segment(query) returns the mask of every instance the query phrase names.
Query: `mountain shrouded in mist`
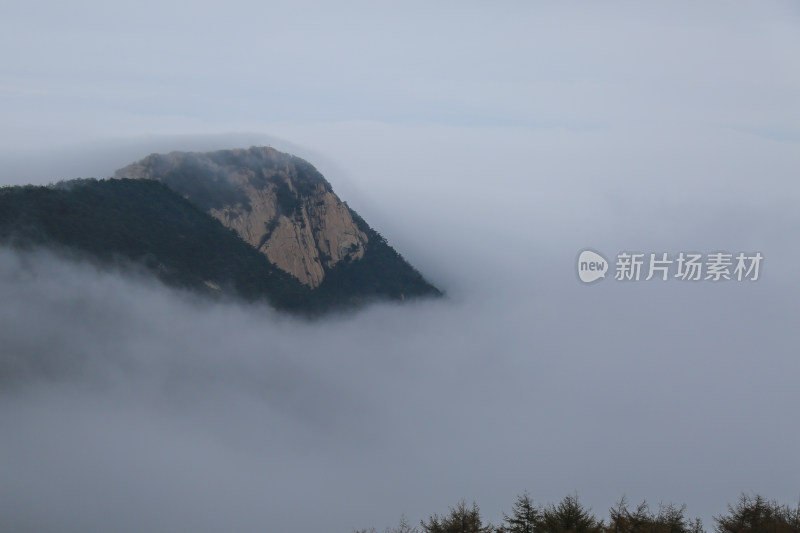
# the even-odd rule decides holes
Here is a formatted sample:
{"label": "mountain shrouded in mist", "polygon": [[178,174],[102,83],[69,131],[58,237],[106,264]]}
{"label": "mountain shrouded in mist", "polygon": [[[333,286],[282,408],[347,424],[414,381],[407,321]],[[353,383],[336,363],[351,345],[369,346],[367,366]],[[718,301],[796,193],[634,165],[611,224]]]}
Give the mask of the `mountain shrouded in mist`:
{"label": "mountain shrouded in mist", "polygon": [[309,312],[359,304],[369,300],[441,295],[440,291],[430,284],[371,227],[334,194],[330,184],[309,162],[267,147],[199,153],[173,152],[165,155],[153,154],[116,172],[114,180],[72,180],[49,187],[11,187],[0,190],[0,239],[18,246],[42,245],[89,256],[106,264],[135,262],[169,284],[213,294],[231,294],[250,300],[266,299],[278,308]]}

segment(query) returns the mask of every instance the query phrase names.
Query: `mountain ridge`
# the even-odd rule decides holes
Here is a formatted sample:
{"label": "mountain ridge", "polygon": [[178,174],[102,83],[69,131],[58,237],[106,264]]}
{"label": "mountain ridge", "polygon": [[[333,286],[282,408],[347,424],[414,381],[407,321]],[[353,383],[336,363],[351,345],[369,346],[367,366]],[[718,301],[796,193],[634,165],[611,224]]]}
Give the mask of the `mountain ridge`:
{"label": "mountain ridge", "polygon": [[[228,294],[248,300],[266,300],[276,308],[314,315],[334,309],[353,308],[374,300],[391,300],[442,295],[349,206],[336,197],[330,184],[309,162],[267,147],[245,149],[200,153],[173,152],[167,155],[155,154],[115,172],[116,178],[68,180],[49,187],[23,186],[0,188],[0,242],[17,247],[41,246],[75,251],[94,261],[107,265],[121,258],[144,266],[164,283],[209,294]],[[285,257],[300,253],[293,264],[275,252],[283,245]],[[299,264],[303,274],[320,274],[317,278],[297,276],[291,269]],[[279,227],[292,231],[275,232]]]}

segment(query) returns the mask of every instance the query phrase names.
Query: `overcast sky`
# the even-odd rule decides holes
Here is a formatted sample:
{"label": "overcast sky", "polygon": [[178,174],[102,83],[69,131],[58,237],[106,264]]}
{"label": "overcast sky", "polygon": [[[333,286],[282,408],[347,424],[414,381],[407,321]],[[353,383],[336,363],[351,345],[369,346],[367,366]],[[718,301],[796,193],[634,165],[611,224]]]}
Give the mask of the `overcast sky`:
{"label": "overcast sky", "polygon": [[[575,492],[601,516],[624,494],[631,501],[687,503],[687,514],[709,521],[744,490],[792,504],[800,500],[800,431],[798,262],[800,137],[800,8],[795,2],[546,3],[386,3],[142,2],[129,4],[32,2],[0,4],[0,184],[45,183],[76,176],[103,176],[151,152],[270,144],[308,158],[329,179],[336,192],[449,296],[441,301],[372,307],[358,314],[307,324],[259,308],[201,302],[143,279],[128,279],[42,254],[23,256],[0,249],[0,529],[19,531],[339,531],[396,524],[402,512],[414,523],[463,499],[478,502],[486,518],[496,522],[525,488],[542,504]],[[761,252],[765,259],[757,282],[578,282],[575,258],[587,246],[613,259],[618,252]]]}

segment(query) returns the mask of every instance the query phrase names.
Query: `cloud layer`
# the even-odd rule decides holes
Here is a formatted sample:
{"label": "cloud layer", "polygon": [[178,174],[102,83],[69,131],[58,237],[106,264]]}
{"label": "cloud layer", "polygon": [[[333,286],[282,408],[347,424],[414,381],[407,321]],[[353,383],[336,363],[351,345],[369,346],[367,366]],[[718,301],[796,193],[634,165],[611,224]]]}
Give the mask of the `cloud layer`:
{"label": "cloud layer", "polygon": [[[740,134],[709,135],[701,157],[693,135],[666,145],[671,156],[645,174],[663,137],[642,140],[630,159],[611,150],[623,137],[570,134],[559,139],[475,130],[395,129],[362,123],[342,132],[373,139],[361,158],[333,142],[319,165],[337,188],[336,174],[350,176],[341,182],[362,194],[356,208],[449,295],[445,301],[373,306],[364,312],[311,323],[294,321],[263,308],[203,302],[143,279],[129,279],[40,253],[22,256],[6,250],[0,256],[3,332],[1,425],[4,525],[8,529],[74,530],[313,530],[389,525],[404,513],[413,521],[444,510],[462,497],[479,502],[486,517],[496,521],[525,487],[539,501],[553,501],[574,490],[601,515],[620,497],[689,503],[688,512],[708,520],[745,489],[792,502],[796,495],[798,429],[789,421],[797,400],[796,253],[789,245],[800,224],[787,199],[791,156],[782,143],[755,143]],[[588,245],[612,258],[619,251],[759,251],[766,257],[758,282],[603,282],[585,287],[576,278],[577,252]],[[750,161],[771,162],[773,187],[752,184]]]}

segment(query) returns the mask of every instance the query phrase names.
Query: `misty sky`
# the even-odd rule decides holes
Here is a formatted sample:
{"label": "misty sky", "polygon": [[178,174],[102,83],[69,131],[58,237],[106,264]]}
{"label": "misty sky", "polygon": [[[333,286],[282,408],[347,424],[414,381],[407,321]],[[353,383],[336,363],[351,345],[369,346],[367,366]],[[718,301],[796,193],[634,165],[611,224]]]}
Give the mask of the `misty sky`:
{"label": "misty sky", "polygon": [[[41,253],[22,255],[0,248],[0,529],[14,531],[339,531],[396,524],[403,512],[413,524],[466,498],[496,523],[525,488],[538,503],[556,502],[573,491],[602,518],[617,500],[682,503],[711,530],[711,519],[744,490],[792,504],[800,500],[800,389],[798,264],[800,136],[800,7],[793,2],[560,3],[380,3],[144,2],[130,4],[30,2],[0,4],[0,184],[45,183],[80,176],[102,177],[148,153],[270,144],[311,160],[341,196],[449,297],[440,301],[381,306],[309,324],[258,307],[200,301],[144,278],[129,278]],[[758,282],[578,282],[575,261],[586,246],[602,252],[761,252],[765,259]]]}

